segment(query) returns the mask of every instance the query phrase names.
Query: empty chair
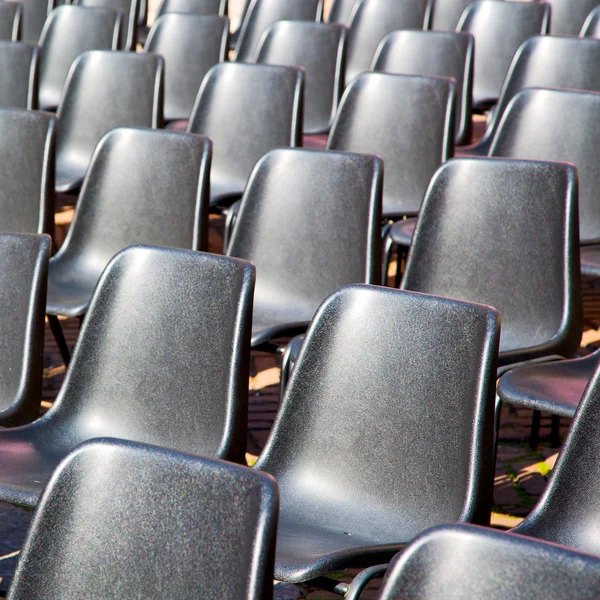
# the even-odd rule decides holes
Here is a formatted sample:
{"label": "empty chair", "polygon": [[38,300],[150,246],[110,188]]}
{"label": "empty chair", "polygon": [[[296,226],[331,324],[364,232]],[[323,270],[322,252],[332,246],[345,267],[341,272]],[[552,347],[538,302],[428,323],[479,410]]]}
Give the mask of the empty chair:
{"label": "empty chair", "polygon": [[329,12],[327,16],[327,22],[338,23],[349,26],[351,21],[352,13],[359,0],[334,0],[331,4]]}
{"label": "empty chair", "polygon": [[472,0],[433,0],[432,6],[431,23],[431,29],[439,31],[455,31],[465,9],[471,4]]}
{"label": "empty chair", "polygon": [[0,2],[0,40],[5,41],[17,41],[20,39],[21,31],[21,22],[23,9],[23,5],[19,2]]}
{"label": "empty chair", "polygon": [[473,72],[474,39],[469,34],[448,32],[398,31],[386,36],[379,47],[373,61],[373,70],[394,73],[451,77],[456,81],[455,132],[455,143],[459,145],[470,142],[472,114],[471,107]]}
{"label": "empty chair", "polygon": [[473,89],[473,107],[487,109],[498,100],[503,83],[515,54],[523,42],[534,35],[548,32],[550,13],[550,6],[543,2],[507,2],[495,0],[478,0],[470,5],[463,15],[458,26],[459,31],[471,33],[475,39],[475,63]]}
{"label": "empty chair", "polygon": [[55,110],[58,106],[68,73],[75,59],[87,50],[117,50],[122,13],[109,8],[84,8],[80,6],[63,5],[52,11],[48,18],[40,39],[39,94],[39,108],[43,110]]}
{"label": "empty chair", "polygon": [[277,21],[284,20],[316,21],[321,19],[322,11],[322,0],[305,0],[288,2],[279,0],[250,0],[242,21],[233,59],[239,62],[248,62],[253,59],[260,39],[268,26]]}
{"label": "empty chair", "polygon": [[23,546],[9,595],[12,600],[22,600],[43,597],[49,600],[72,600],[96,597],[112,600],[141,597],[154,600],[172,596],[184,600],[218,598],[225,600],[261,600],[272,597],[274,543],[276,531],[278,499],[276,484],[271,478],[242,466],[156,447],[117,440],[101,440],[86,443],[77,448],[60,463],[42,497]]}
{"label": "empty chair", "polygon": [[598,6],[592,10],[586,19],[582,27],[580,34],[581,37],[592,37],[596,38],[600,37],[600,6]]}
{"label": "empty chair", "polygon": [[140,0],[74,0],[74,3],[83,7],[101,7],[110,8],[122,11],[122,21],[120,33],[119,48],[126,50],[135,50],[136,47],[137,23],[138,8]]}
{"label": "empty chair", "polygon": [[157,55],[104,51],[89,51],[80,56],[75,62],[68,76],[58,114],[60,126],[57,138],[56,175],[56,191],[63,193],[73,192],[79,188],[96,146],[105,133],[118,126],[147,127],[160,127],[162,123],[163,101],[163,58]]}
{"label": "empty chair", "polygon": [[308,134],[328,133],[343,89],[343,76],[346,30],[344,26],[338,24],[294,21],[279,21],[268,27],[257,49],[256,62],[264,64],[277,64],[303,67],[305,72],[304,119],[304,132]]}
{"label": "empty chair", "polygon": [[0,284],[2,291],[0,298],[0,310],[3,316],[0,328],[3,342],[0,348],[0,359],[3,365],[2,375],[0,379],[0,426],[17,425],[35,420],[38,416],[41,399],[44,340],[44,324],[47,266],[51,247],[51,239],[46,235],[1,234],[0,236],[0,255],[2,259],[0,274]]}
{"label": "empty chair", "polygon": [[404,0],[400,2],[396,0],[361,0],[353,11],[348,38],[345,77],[346,84],[350,83],[358,76],[369,69],[378,46],[384,37],[395,30],[406,29],[423,29],[428,27],[431,0]]}
{"label": "empty chair", "polygon": [[499,331],[498,314],[490,307],[374,286],[348,286],[333,294],[319,309],[309,330],[268,442],[255,467],[274,475],[280,487],[281,501],[276,552],[275,579],[291,582],[307,581],[342,568],[384,563],[407,542],[430,526],[457,521],[489,523],[492,482],[494,388],[496,353]]}
{"label": "empty chair", "polygon": [[550,33],[553,35],[578,35],[589,13],[598,6],[598,0],[547,0],[552,7]]}
{"label": "empty chair", "polygon": [[32,424],[0,431],[0,452],[4,458],[0,467],[0,499],[31,508],[37,504],[41,492],[57,463],[80,442],[99,437],[109,437],[149,443],[196,454],[210,455],[243,462],[246,448],[249,341],[254,268],[247,262],[188,250],[135,246],[122,251],[107,266],[94,293],[63,385],[51,410]]}
{"label": "empty chair", "polygon": [[229,19],[216,16],[202,16],[187,14],[166,14],[156,20],[149,34],[144,47],[145,52],[150,52],[163,56],[168,66],[165,75],[164,106],[164,120],[188,119],[194,104],[197,93],[207,72],[216,64],[226,59],[229,30]]}
{"label": "empty chair", "polygon": [[0,107],[9,108],[37,109],[38,83],[38,48],[30,44],[19,42],[0,42]]}
{"label": "empty chair", "polygon": [[188,132],[209,136],[214,143],[211,170],[211,206],[229,204],[242,196],[248,178],[257,161],[269,150],[283,146],[299,146],[301,141],[302,122],[303,74],[299,68],[279,66],[223,63],[212,68],[206,76],[198,93],[188,126]]}
{"label": "empty chair", "polygon": [[252,332],[252,345],[257,346],[277,337],[292,335],[305,329],[322,301],[339,287],[348,283],[378,283],[380,279],[380,240],[382,165],[377,157],[344,153],[291,149],[273,150],[259,161],[247,185],[228,249],[228,255],[248,259],[256,266],[258,275],[255,293]]}
{"label": "empty chair", "polygon": [[376,154],[383,158],[385,167],[383,206],[383,214],[387,219],[417,214],[429,181],[441,163],[453,155],[454,141],[454,85],[451,79],[377,73],[364,73],[352,82],[345,91],[327,142],[327,149]]}
{"label": "empty chair", "polygon": [[33,44],[37,44],[39,40],[45,21],[48,15],[54,7],[54,0],[18,0],[22,6],[21,25],[21,41]]}

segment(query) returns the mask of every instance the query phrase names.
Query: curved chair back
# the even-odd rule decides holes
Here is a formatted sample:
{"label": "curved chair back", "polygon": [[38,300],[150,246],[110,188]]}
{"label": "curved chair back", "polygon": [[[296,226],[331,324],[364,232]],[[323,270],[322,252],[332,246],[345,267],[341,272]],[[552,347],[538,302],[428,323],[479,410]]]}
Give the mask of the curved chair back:
{"label": "curved chair back", "polygon": [[567,597],[576,600],[596,600],[600,586],[600,559],[552,544],[532,540],[522,536],[466,525],[448,525],[435,528],[418,537],[390,563],[378,600],[398,600],[402,598],[425,600],[501,600],[505,598],[539,598],[540,582],[544,582],[544,598],[548,600],[562,600]]}
{"label": "curved chair back", "polygon": [[344,153],[291,149],[281,149],[270,152],[259,161],[248,181],[227,254],[252,261],[258,272],[255,298],[254,339],[259,331],[269,326],[310,321],[318,307],[329,294],[347,283],[379,283],[381,263],[380,243],[382,163],[376,157]]}
{"label": "curved chair back", "polygon": [[339,107],[327,144],[327,149],[377,154],[383,158],[385,166],[383,209],[384,216],[414,215],[418,212],[424,193],[431,178],[441,163],[453,154],[454,142],[454,84],[450,79],[380,73],[364,73],[351,83],[346,90]]}
{"label": "curved chair back", "polygon": [[300,146],[302,123],[303,74],[299,68],[265,65],[223,63],[212,68],[205,78],[199,91],[189,120],[188,131],[209,136],[214,144],[211,172],[211,204],[234,191],[237,197],[241,196],[251,171],[259,159],[271,149],[284,146]]}
{"label": "curved chair back", "polygon": [[58,113],[60,127],[57,138],[57,162],[56,185],[57,191],[66,192],[76,188],[80,185],[92,155],[100,139],[110,130],[120,126],[143,127],[160,127],[162,123],[163,101],[163,58],[157,55],[104,51],[89,51],[80,56],[75,62],[67,78]]}
{"label": "curved chair back", "polygon": [[598,6],[590,12],[585,21],[583,25],[580,33],[580,37],[589,37],[600,38],[600,6]]}
{"label": "curved chair back", "polygon": [[402,289],[483,303],[495,307],[501,315],[500,362],[508,364],[552,354],[571,355],[578,347],[582,331],[582,311],[580,295],[579,250],[577,209],[577,176],[574,167],[565,164],[493,159],[466,158],[449,161],[434,176],[423,203],[405,270]]}
{"label": "curved chair back", "polygon": [[463,13],[467,7],[471,4],[472,0],[433,0],[431,20],[431,29],[438,31],[455,31]]}
{"label": "curved chair back", "polygon": [[332,23],[339,23],[348,26],[350,25],[353,9],[360,0],[333,0],[326,21]]}
{"label": "curved chair back", "polygon": [[491,156],[570,162],[577,168],[579,183],[579,232],[581,242],[600,242],[600,205],[597,200],[597,191],[600,186],[600,174],[595,156],[600,140],[600,132],[590,126],[600,113],[600,94],[559,90],[527,89],[516,95],[506,110],[492,143],[490,152]]}
{"label": "curved chair back", "polygon": [[122,20],[121,24],[119,45],[120,49],[135,51],[137,34],[137,18],[140,0],[74,0],[74,4],[84,7],[99,7],[110,8],[122,11]]}
{"label": "curved chair back", "polygon": [[21,31],[21,22],[23,9],[23,5],[19,2],[2,2],[0,5],[0,40],[5,41],[17,41],[20,39]]}
{"label": "curved chair back", "polygon": [[431,4],[431,0],[404,0],[400,3],[396,0],[361,0],[355,7],[352,14],[348,38],[345,77],[346,84],[350,83],[362,73],[368,71],[372,62],[374,55],[380,43],[385,36],[394,31],[404,29],[424,29],[428,26]]}
{"label": "curved chair back", "polygon": [[196,15],[201,16],[219,16],[226,17],[228,12],[227,9],[228,0],[162,0],[156,16],[157,19],[165,14],[174,13],[179,13]]}
{"label": "curved chair back", "polygon": [[578,35],[587,17],[598,5],[598,0],[546,0],[551,6],[552,13],[551,18],[550,33],[553,35]]}
{"label": "curved chair back", "polygon": [[600,91],[600,40],[571,37],[537,36],[526,41],[519,49],[508,73],[492,118],[485,135],[478,147],[487,152],[504,113],[512,100],[522,90],[535,87],[546,88],[558,88],[578,90]]}
{"label": "curved chair back", "polygon": [[39,94],[39,108],[43,110],[52,110],[57,109],[69,70],[77,57],[88,50],[117,50],[122,13],[109,8],[84,8],[80,6],[63,5],[53,10],[48,18],[40,39]]}
{"label": "curved chair back", "polygon": [[458,27],[459,31],[471,33],[475,39],[475,64],[473,90],[473,107],[488,107],[496,102],[500,94],[503,83],[515,54],[523,42],[535,35],[548,32],[550,17],[550,5],[543,2],[507,2],[495,0],[479,0],[472,3],[463,14]]}
{"label": "curved chair back", "polygon": [[3,342],[0,346],[0,359],[4,366],[0,383],[0,425],[5,426],[17,425],[33,421],[38,417],[42,391],[42,374],[44,353],[45,309],[47,269],[52,240],[46,235],[19,235],[1,233],[0,238],[0,255],[4,266],[0,271],[0,310],[3,316],[1,329]]}
{"label": "curved chair back", "polygon": [[39,39],[47,17],[54,7],[55,3],[54,0],[19,0],[19,3],[22,4],[23,9],[21,17],[21,35],[20,40],[32,44],[38,44]]}
{"label": "curved chair back", "polygon": [[[218,598],[233,600],[261,600],[273,597],[273,560],[278,504],[277,485],[271,478],[241,466],[152,446],[107,439],[87,443],[77,448],[59,465],[43,495],[28,532],[9,594],[12,600],[41,597],[51,600],[63,600],[99,596],[106,599],[175,597],[184,600]],[[106,578],[106,569],[110,569],[111,576]]]}
{"label": "curved chair back", "polygon": [[250,62],[254,58],[258,44],[264,32],[273,23],[281,20],[320,21],[323,8],[322,4],[323,0],[307,0],[288,2],[277,0],[251,0],[249,4],[240,27],[240,32],[234,55],[234,60],[240,62]]}
{"label": "curved chair back", "polygon": [[55,118],[46,113],[21,110],[0,109],[0,181],[0,232],[19,233],[47,233],[52,235],[54,231],[54,188]]}
{"label": "curved chair back", "polygon": [[196,96],[204,78],[212,67],[226,59],[229,30],[229,19],[216,16],[200,16],[192,14],[166,14],[155,21],[144,46],[144,51],[162,55],[168,66],[165,73],[164,108],[164,120],[188,119],[192,110]]}
{"label": "curved chair back", "polygon": [[0,107],[9,108],[36,109],[38,93],[38,59],[39,55],[37,46],[21,42],[0,42]]}
{"label": "curved chair back", "polygon": [[473,75],[474,38],[468,34],[451,32],[413,31],[395,31],[384,38],[375,55],[372,66],[373,70],[391,73],[450,77],[456,81],[455,144],[460,145],[470,142],[471,137],[471,127],[472,115],[471,106]]}
{"label": "curved chair back", "polygon": [[296,21],[280,21],[271,25],[266,31],[259,44],[256,56],[256,63],[287,65],[304,67],[305,73],[304,117],[304,132],[308,134],[327,133],[335,114],[343,89],[343,76],[345,49],[346,28],[342,25],[334,23],[323,23]]}

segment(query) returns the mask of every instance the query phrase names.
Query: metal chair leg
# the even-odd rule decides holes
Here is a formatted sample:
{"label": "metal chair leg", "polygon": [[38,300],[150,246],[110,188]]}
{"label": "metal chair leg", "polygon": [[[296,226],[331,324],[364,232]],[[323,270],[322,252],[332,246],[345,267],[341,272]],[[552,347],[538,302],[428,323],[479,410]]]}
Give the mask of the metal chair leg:
{"label": "metal chair leg", "polygon": [[56,315],[48,315],[48,321],[53,335],[65,366],[68,366],[70,361],[70,352],[59,320]]}
{"label": "metal chair leg", "polygon": [[383,576],[388,568],[387,563],[382,565],[378,565],[365,569],[355,576],[350,585],[347,592],[344,596],[345,600],[358,600],[365,587],[372,579]]}
{"label": "metal chair leg", "polygon": [[551,427],[550,444],[551,448],[558,448],[560,445],[560,416],[556,415],[552,415],[551,420]]}
{"label": "metal chair leg", "polygon": [[539,443],[539,438],[541,419],[541,414],[539,410],[535,410],[533,411],[531,427],[530,438],[529,444],[531,448],[537,448]]}

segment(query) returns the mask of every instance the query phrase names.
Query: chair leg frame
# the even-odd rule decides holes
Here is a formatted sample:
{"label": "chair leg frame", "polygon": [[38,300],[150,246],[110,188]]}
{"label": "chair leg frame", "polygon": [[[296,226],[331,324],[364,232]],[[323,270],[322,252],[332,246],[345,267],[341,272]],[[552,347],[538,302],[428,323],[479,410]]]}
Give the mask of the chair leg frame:
{"label": "chair leg frame", "polygon": [[369,582],[374,579],[384,575],[388,568],[388,564],[381,564],[383,565],[378,565],[365,569],[355,576],[351,583],[345,596],[345,600],[359,600],[360,596]]}
{"label": "chair leg frame", "polygon": [[70,352],[59,320],[56,315],[47,315],[50,328],[65,366],[68,366],[70,361]]}

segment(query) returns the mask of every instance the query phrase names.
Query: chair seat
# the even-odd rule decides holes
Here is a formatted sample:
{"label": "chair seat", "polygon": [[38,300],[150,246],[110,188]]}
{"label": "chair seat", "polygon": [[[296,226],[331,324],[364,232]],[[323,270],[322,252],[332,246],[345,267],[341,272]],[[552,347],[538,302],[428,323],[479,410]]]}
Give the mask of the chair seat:
{"label": "chair seat", "polygon": [[275,307],[261,307],[260,304],[255,306],[253,316],[251,346],[255,347],[277,337],[289,336],[293,336],[306,330],[313,314],[302,313],[299,311],[286,311],[284,307],[279,306]]}
{"label": "chair seat", "polygon": [[210,195],[210,207],[221,206],[228,206],[242,197],[246,184],[245,180],[224,177],[213,171],[211,172]]}
{"label": "chair seat", "polygon": [[81,172],[74,169],[66,169],[62,170],[57,168],[55,182],[55,191],[62,194],[72,192],[80,188],[84,178],[85,171]]}
{"label": "chair seat", "polygon": [[589,245],[581,247],[580,255],[581,269],[582,274],[591,277],[600,277],[600,244]]}
{"label": "chair seat", "polygon": [[497,390],[498,395],[502,401],[518,406],[534,409],[564,417],[573,418],[588,382],[600,358],[600,351],[597,351],[583,358],[548,363],[519,368],[509,372],[500,379]]}
{"label": "chair seat", "polygon": [[398,245],[408,247],[411,245],[412,239],[418,218],[408,218],[408,219],[397,221],[392,227],[389,234],[394,243]]}
{"label": "chair seat", "polygon": [[74,317],[83,315],[87,310],[89,303],[98,279],[79,279],[74,272],[70,279],[62,278],[57,278],[52,276],[52,264],[51,264],[48,282],[46,312],[52,315],[62,315],[68,317]]}

